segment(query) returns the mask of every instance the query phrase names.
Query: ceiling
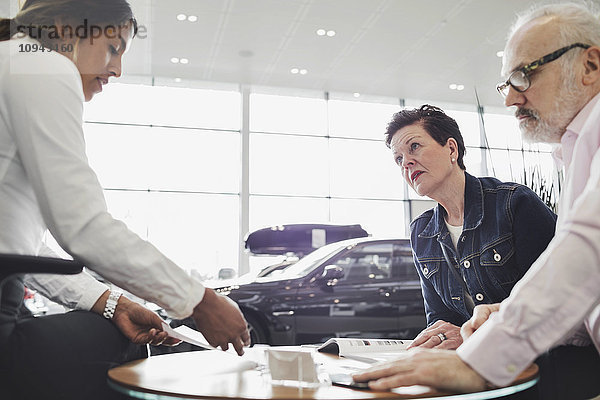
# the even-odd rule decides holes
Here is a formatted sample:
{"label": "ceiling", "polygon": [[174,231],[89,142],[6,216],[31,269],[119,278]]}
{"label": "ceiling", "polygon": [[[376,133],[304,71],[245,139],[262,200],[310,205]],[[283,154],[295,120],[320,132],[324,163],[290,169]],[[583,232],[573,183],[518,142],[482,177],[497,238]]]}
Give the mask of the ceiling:
{"label": "ceiling", "polygon": [[[125,59],[125,74],[305,89],[338,93],[360,93],[362,98],[374,96],[474,104],[476,89],[482,105],[502,107],[502,100],[495,90],[502,60],[495,54],[503,48],[507,32],[518,11],[522,11],[535,2],[531,0],[130,0],[142,30]],[[196,15],[197,22],[178,21],[177,14]],[[335,37],[317,36],[316,30],[335,30]],[[170,62],[173,57],[189,59],[189,63],[184,65]],[[464,91],[450,90],[449,84],[464,84]],[[307,74],[291,74],[291,68],[307,69]]]}

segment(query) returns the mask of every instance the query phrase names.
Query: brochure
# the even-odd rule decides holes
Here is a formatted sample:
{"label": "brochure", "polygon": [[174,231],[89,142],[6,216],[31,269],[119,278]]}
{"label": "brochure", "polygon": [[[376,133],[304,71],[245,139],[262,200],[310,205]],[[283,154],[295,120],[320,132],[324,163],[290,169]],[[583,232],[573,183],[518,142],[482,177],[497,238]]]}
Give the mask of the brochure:
{"label": "brochure", "polygon": [[332,338],[327,341],[318,347],[317,351],[327,353],[336,354],[343,357],[365,362],[372,363],[391,360],[400,356],[412,342],[412,340],[384,339],[337,338]]}

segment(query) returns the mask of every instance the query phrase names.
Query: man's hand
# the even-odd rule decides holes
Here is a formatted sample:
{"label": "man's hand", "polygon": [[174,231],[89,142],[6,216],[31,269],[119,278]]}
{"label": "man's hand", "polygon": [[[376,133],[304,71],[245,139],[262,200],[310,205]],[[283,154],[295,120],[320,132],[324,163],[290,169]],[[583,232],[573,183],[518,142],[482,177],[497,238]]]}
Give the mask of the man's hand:
{"label": "man's hand", "polygon": [[486,386],[485,380],[458,357],[454,351],[419,348],[406,352],[402,358],[373,367],[361,373],[353,375],[353,379],[358,382],[369,381],[369,388],[377,390],[385,390],[402,386],[423,385],[443,390],[458,392],[472,392],[484,390]]}
{"label": "man's hand", "polygon": [[207,287],[203,299],[194,309],[192,316],[198,329],[212,346],[220,346],[223,350],[227,350],[230,342],[234,347],[236,351],[241,356],[244,352],[243,347],[250,345],[250,336],[248,331],[246,322],[236,303],[227,297],[217,294],[212,290]]}
{"label": "man's hand", "polygon": [[181,341],[177,339],[169,337],[166,332],[162,331],[161,319],[158,315],[139,304],[130,300],[123,296],[120,296],[112,321],[127,338],[132,342],[136,344],[149,344],[157,346],[161,344],[171,346],[178,345]]}
{"label": "man's hand", "polygon": [[[408,348],[412,348],[416,347],[427,348],[445,349],[452,350],[457,348],[462,344],[462,340],[459,327],[445,321],[439,320],[422,331],[414,340]],[[447,339],[444,340],[439,336],[440,334]]]}
{"label": "man's hand", "polygon": [[468,321],[463,324],[460,331],[464,341],[471,336],[484,322],[488,320],[491,314],[498,311],[500,307],[500,303],[496,303],[494,304],[488,304],[478,305],[474,308],[473,315]]}

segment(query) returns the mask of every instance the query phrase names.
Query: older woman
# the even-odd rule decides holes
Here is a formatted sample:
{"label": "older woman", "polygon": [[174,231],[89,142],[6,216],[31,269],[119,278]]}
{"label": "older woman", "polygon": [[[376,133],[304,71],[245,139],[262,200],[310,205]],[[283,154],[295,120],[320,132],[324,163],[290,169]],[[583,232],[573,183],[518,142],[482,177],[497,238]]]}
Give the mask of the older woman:
{"label": "older woman", "polygon": [[512,288],[547,246],[554,234],[556,216],[528,187],[515,183],[506,183],[490,177],[478,178],[466,173],[463,161],[465,146],[458,126],[454,120],[437,107],[424,105],[418,109],[400,111],[394,115],[387,128],[386,143],[393,153],[395,161],[402,169],[404,179],[415,192],[439,202],[436,207],[423,213],[411,223],[411,243],[416,267],[420,276],[428,325],[416,338],[412,346],[456,349],[461,343],[460,326],[470,318],[474,305],[500,302],[508,296]]}

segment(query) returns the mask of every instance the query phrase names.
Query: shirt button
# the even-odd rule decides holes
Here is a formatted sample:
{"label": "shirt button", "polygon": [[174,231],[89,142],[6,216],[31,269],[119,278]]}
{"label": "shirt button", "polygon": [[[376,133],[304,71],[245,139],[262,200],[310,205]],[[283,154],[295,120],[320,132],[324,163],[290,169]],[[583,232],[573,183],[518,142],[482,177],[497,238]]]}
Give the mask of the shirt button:
{"label": "shirt button", "polygon": [[465,237],[464,235],[461,239],[461,242],[464,242],[465,241]]}
{"label": "shirt button", "polygon": [[495,253],[494,256],[493,255],[495,261],[498,262],[501,260],[501,255],[497,253]]}
{"label": "shirt button", "polygon": [[470,268],[471,264],[470,265],[470,261],[466,260],[463,264],[465,268]]}
{"label": "shirt button", "polygon": [[476,300],[481,301],[485,298],[484,297],[483,294],[479,293],[477,293],[475,297],[476,297]]}
{"label": "shirt button", "polygon": [[428,274],[429,271],[427,267],[425,267],[424,269],[423,267],[423,272],[425,275]]}
{"label": "shirt button", "polygon": [[514,364],[510,364],[506,366],[506,369],[508,373],[515,373],[517,369],[515,365]]}

